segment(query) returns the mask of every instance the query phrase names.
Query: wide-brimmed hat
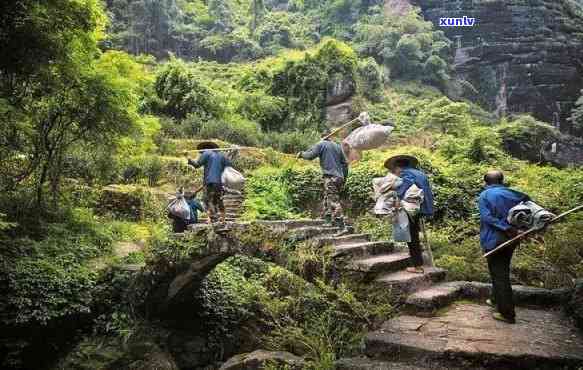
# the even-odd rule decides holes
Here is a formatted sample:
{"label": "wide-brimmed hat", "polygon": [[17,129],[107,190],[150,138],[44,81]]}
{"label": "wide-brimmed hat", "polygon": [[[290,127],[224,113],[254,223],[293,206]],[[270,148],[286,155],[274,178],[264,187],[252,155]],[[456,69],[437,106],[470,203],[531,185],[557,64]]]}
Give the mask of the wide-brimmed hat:
{"label": "wide-brimmed hat", "polygon": [[198,144],[197,149],[198,150],[217,149],[220,147],[215,143],[211,141],[206,141]]}
{"label": "wide-brimmed hat", "polygon": [[410,155],[396,155],[386,160],[384,165],[386,169],[392,170],[395,168],[397,163],[402,161],[406,161],[408,166],[410,167],[417,168],[419,164],[419,160],[415,157]]}

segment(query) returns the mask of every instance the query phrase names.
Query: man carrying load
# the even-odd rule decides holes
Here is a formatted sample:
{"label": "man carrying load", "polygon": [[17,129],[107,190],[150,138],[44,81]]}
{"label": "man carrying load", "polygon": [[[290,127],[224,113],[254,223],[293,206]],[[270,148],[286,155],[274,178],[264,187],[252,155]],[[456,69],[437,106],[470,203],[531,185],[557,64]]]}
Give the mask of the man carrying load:
{"label": "man carrying load", "polygon": [[331,131],[326,131],[322,137],[324,139],[307,151],[298,153],[297,157],[307,160],[319,159],[324,182],[323,213],[327,224],[332,224],[342,230],[341,233],[347,232],[340,196],[344,186],[348,173],[348,166],[347,161],[340,145],[332,141],[329,137]]}
{"label": "man carrying load", "polygon": [[[480,194],[478,202],[480,214],[480,241],[483,251],[488,252],[494,250],[497,246],[511,239],[518,234],[518,230],[508,222],[507,218],[510,210],[523,202],[531,200],[528,196],[505,186],[503,173],[498,170],[491,170],[484,176],[485,190]],[[487,303],[496,307],[498,312],[494,313],[494,319],[510,323],[515,323],[515,308],[513,300],[513,294],[510,279],[510,270],[511,260],[517,243],[488,257],[488,266],[492,283],[492,297]]]}
{"label": "man carrying load", "polygon": [[411,242],[408,243],[409,250],[413,266],[406,270],[411,273],[424,273],[422,249],[419,236],[423,217],[433,217],[433,193],[427,175],[422,171],[418,169],[419,161],[415,157],[407,155],[400,155],[389,158],[385,163],[385,167],[391,171],[394,175],[401,177],[402,182],[396,191],[400,200],[404,201],[408,191],[414,184],[423,191],[423,200],[418,214],[410,218],[409,223]]}
{"label": "man carrying load", "polygon": [[209,142],[203,142],[198,145],[197,150],[202,151],[201,156],[195,161],[188,158],[188,164],[196,168],[204,166],[204,175],[203,184],[205,188],[205,201],[208,215],[211,223],[216,224],[219,218],[220,213],[220,223],[225,225],[225,207],[223,202],[224,188],[223,190],[222,176],[225,168],[231,166],[230,160],[223,154],[215,149],[219,148],[216,143],[208,141]]}

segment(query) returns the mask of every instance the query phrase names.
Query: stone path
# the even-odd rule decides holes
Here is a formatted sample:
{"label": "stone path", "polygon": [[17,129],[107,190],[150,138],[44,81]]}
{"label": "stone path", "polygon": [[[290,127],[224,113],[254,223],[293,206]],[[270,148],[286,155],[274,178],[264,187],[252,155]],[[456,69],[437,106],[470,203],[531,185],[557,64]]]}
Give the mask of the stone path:
{"label": "stone path", "polygon": [[314,238],[321,245],[332,245],[338,258],[345,258],[347,263],[343,273],[354,274],[387,291],[401,296],[406,313],[387,322],[378,330],[367,334],[365,342],[367,358],[345,359],[338,363],[338,369],[364,369],[371,370],[394,369],[567,369],[583,370],[583,336],[561,312],[550,308],[559,306],[568,296],[568,290],[549,291],[544,289],[518,286],[514,287],[516,304],[531,305],[531,308],[519,308],[517,312],[518,321],[515,326],[492,320],[492,308],[482,303],[490,295],[491,285],[473,282],[445,282],[446,271],[438,268],[426,268],[425,274],[412,274],[405,271],[410,262],[407,251],[399,250],[389,241],[371,241],[368,234],[353,234],[340,237],[327,236]]}
{"label": "stone path", "polygon": [[[225,207],[226,221],[229,222],[236,222],[240,217],[242,213],[243,209],[244,195],[242,194],[226,193],[223,199]],[[200,219],[203,223],[208,221],[208,214]]]}

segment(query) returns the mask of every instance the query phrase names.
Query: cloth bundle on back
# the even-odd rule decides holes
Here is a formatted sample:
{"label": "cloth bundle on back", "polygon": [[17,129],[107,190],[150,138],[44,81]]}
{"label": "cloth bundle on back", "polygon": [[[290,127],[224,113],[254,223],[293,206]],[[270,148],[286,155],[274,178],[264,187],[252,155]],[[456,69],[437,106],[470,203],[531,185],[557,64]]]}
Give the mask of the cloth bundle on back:
{"label": "cloth bundle on back", "polygon": [[509,210],[507,218],[507,223],[520,229],[543,229],[550,221],[556,217],[555,215],[532,201],[526,201],[521,203]]}
{"label": "cloth bundle on back", "polygon": [[225,187],[239,191],[243,189],[245,184],[246,179],[240,172],[236,170],[232,167],[229,166],[224,169],[222,176],[222,182]]}
{"label": "cloth bundle on back", "polygon": [[389,174],[382,178],[376,178],[372,181],[375,194],[376,202],[374,213],[378,215],[384,215],[392,217],[393,225],[393,240],[399,242],[411,242],[411,237],[409,223],[409,216],[413,217],[419,213],[424,197],[424,191],[415,185],[412,185],[406,192],[403,200],[399,201],[397,190],[402,184],[403,180],[399,177],[393,174]]}

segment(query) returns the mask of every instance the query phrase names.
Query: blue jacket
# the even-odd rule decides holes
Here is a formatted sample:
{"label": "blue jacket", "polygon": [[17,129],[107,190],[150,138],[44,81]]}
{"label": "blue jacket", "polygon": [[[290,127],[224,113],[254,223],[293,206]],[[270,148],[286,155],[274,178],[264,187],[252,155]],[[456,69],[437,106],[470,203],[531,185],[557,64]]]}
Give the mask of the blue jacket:
{"label": "blue jacket", "polygon": [[426,174],[420,170],[409,167],[402,169],[400,176],[403,181],[402,185],[397,188],[397,192],[400,199],[404,199],[406,193],[411,186],[414,185],[423,190],[424,194],[424,200],[421,206],[420,214],[426,216],[432,216],[434,212],[433,204],[434,200],[433,194],[429,180]]}
{"label": "blue jacket", "polygon": [[503,185],[490,185],[480,194],[478,202],[480,214],[480,241],[483,250],[487,252],[494,249],[502,243],[508,240],[505,232],[513,227],[507,221],[507,217],[510,209],[522,202],[530,199],[527,195],[511,189]]}
{"label": "blue jacket", "polygon": [[189,164],[195,167],[199,167],[204,166],[204,185],[213,184],[222,184],[222,175],[225,168],[231,166],[231,162],[221,153],[214,151],[204,151],[200,156],[197,161],[189,160]]}
{"label": "blue jacket", "polygon": [[348,175],[348,165],[344,154],[340,145],[331,141],[325,140],[317,144],[307,151],[302,153],[302,157],[307,160],[312,160],[319,157],[320,161],[320,165],[323,175],[333,176],[345,179]]}
{"label": "blue jacket", "polygon": [[202,205],[198,200],[193,198],[194,199],[187,199],[187,202],[190,208],[191,212],[191,216],[190,223],[194,223],[193,224],[198,222],[198,211],[203,212],[205,211]]}

